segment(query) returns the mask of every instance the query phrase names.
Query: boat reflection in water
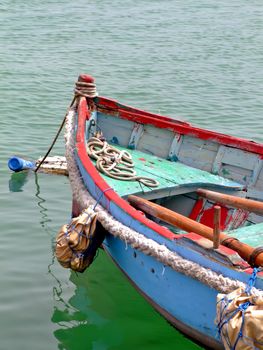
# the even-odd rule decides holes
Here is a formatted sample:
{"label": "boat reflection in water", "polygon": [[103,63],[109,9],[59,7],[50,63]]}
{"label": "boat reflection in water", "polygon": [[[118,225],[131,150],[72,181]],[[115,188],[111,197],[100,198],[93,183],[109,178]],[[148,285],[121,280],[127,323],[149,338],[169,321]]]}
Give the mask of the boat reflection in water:
{"label": "boat reflection in water", "polygon": [[[59,327],[54,331],[54,335],[58,342],[58,348],[67,350],[102,349],[152,349],[168,348],[170,344],[175,344],[180,349],[200,349],[200,347],[187,339],[167,323],[130,285],[114,265],[110,261],[108,257],[101,249],[95,263],[83,274],[71,272],[69,280],[65,277],[64,282],[56,277],[61,270],[56,261],[49,268],[49,272],[54,278],[55,283],[53,288],[54,308],[51,321]],[[54,270],[58,271],[55,276]]]}
{"label": "boat reflection in water", "polygon": [[67,286],[63,286],[50,270],[57,283],[53,289],[54,305],[54,309],[51,321],[60,327],[54,331],[54,335],[58,341],[58,348],[71,350],[79,349],[83,349],[83,346],[88,349],[108,349],[119,345],[121,341],[117,328],[110,318],[112,313],[110,306],[108,304],[107,288],[98,285],[98,281],[94,280],[93,276],[88,277],[71,272],[70,276],[70,280],[75,286],[74,294],[67,299]]}

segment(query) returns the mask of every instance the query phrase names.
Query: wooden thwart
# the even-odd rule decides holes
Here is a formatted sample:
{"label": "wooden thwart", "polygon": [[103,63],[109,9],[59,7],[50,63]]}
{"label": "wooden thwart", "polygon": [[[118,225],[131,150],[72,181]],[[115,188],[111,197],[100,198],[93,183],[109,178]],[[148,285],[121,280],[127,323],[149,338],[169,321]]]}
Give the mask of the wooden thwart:
{"label": "wooden thwart", "polygon": [[214,201],[214,202],[233,207],[242,209],[259,214],[259,215],[263,215],[263,203],[257,201],[244,198],[242,198],[213,191],[202,189],[201,188],[196,191],[198,195],[210,200]]}
{"label": "wooden thwart", "polygon": [[[212,241],[214,236],[213,229],[207,226],[197,222],[173,211],[154,203],[142,198],[133,195],[129,195],[128,198],[129,203],[135,207],[161,220],[188,232],[193,232],[198,234]],[[255,255],[255,249],[248,245],[222,232],[219,235],[219,240],[220,244],[228,247],[235,251],[246,261],[250,264],[251,262],[252,255],[256,266],[263,266],[263,253],[259,253]]]}
{"label": "wooden thwart", "polygon": [[37,169],[38,169],[42,172],[48,173],[51,174],[63,175],[68,176],[67,163],[66,158],[62,156],[55,156],[51,157],[46,157],[43,162],[43,158],[39,158],[36,163]]}

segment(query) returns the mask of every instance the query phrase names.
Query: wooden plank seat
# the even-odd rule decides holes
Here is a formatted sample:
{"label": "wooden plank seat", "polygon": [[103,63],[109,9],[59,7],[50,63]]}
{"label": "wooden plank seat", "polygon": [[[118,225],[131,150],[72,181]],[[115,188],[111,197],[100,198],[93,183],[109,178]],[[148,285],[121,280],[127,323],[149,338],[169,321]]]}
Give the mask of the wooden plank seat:
{"label": "wooden plank seat", "polygon": [[137,181],[123,181],[114,179],[102,174],[101,175],[114,190],[122,197],[126,197],[131,194],[140,194],[140,196],[149,199],[153,199],[162,198],[168,196],[192,192],[200,187],[231,192],[243,190],[243,185],[216,175],[211,174],[205,171],[188,166],[178,161],[175,162],[136,150],[128,149],[115,144],[113,146],[121,150],[127,150],[131,155],[134,162],[136,171],[138,176],[145,176],[153,178],[159,182],[159,186],[154,189],[141,184]]}

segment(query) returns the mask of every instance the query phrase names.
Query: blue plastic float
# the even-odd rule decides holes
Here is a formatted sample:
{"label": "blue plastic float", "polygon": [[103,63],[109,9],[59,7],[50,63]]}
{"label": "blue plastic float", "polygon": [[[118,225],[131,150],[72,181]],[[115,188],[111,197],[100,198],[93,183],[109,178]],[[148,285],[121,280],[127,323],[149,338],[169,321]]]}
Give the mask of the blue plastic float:
{"label": "blue plastic float", "polygon": [[35,167],[35,163],[15,156],[13,157],[11,157],[8,161],[8,166],[10,170],[17,172],[24,170],[30,169],[34,169]]}

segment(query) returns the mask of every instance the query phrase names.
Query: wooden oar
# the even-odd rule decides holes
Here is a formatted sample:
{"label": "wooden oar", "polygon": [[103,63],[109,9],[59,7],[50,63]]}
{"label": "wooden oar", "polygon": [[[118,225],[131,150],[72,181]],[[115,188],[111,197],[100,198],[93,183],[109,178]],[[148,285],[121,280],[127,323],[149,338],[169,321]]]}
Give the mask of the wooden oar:
{"label": "wooden oar", "polygon": [[[196,233],[212,241],[213,241],[213,229],[207,226],[197,222],[173,211],[154,203],[142,198],[133,195],[129,195],[128,198],[129,203],[135,207],[161,220],[179,228],[183,229],[184,231]],[[263,253],[244,243],[222,232],[219,235],[219,240],[221,244],[230,248],[235,251],[246,261],[250,264],[258,266],[263,266]]]}
{"label": "wooden oar", "polygon": [[224,205],[228,205],[233,207],[242,209],[259,214],[259,215],[263,215],[263,203],[258,201],[238,197],[208,190],[203,189],[199,189],[196,191],[198,195],[211,200],[217,203],[223,204]]}

